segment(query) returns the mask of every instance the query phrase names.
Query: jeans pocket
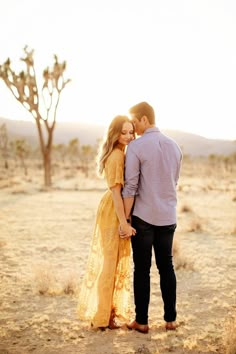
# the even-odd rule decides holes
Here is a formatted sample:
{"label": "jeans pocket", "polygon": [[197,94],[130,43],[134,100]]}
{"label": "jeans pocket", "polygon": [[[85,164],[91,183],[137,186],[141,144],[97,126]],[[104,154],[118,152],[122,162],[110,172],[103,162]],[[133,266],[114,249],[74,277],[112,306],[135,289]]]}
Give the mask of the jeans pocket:
{"label": "jeans pocket", "polygon": [[177,226],[177,224],[173,224],[171,225],[165,226],[166,231],[173,232],[174,232]]}
{"label": "jeans pocket", "polygon": [[133,227],[143,231],[146,231],[152,227],[153,226],[136,216],[133,216],[132,219],[132,225]]}

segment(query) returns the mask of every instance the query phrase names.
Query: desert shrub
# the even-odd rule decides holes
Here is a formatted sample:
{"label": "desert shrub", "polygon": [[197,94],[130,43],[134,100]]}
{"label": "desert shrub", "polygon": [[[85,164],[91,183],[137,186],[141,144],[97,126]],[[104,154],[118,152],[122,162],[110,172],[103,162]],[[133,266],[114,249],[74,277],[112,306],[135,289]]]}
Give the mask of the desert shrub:
{"label": "desert shrub", "polygon": [[175,268],[176,270],[183,269],[193,270],[194,268],[193,261],[186,257],[182,251],[179,241],[178,242],[175,238],[174,240],[173,245],[173,257]]}

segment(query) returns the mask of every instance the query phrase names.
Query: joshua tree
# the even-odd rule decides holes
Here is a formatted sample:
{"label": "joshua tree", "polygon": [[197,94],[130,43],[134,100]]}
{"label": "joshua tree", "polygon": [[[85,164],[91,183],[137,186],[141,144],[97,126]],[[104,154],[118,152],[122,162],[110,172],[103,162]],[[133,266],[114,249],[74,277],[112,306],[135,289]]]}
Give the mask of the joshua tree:
{"label": "joshua tree", "polygon": [[[42,100],[40,100],[39,90],[36,79],[35,69],[33,56],[35,52],[26,46],[24,49],[25,56],[21,60],[25,63],[26,68],[18,74],[12,69],[10,59],[7,59],[3,65],[0,65],[0,76],[15,97],[32,115],[36,123],[43,160],[44,170],[44,182],[45,186],[51,186],[51,156],[53,139],[53,135],[56,123],[56,115],[61,93],[62,91],[70,80],[64,78],[64,72],[66,68],[66,62],[59,63],[56,54],[54,57],[54,64],[51,69],[47,68],[44,70],[43,75]],[[43,114],[40,102],[43,101],[45,114]]]}
{"label": "joshua tree", "polygon": [[78,139],[76,138],[69,140],[67,151],[72,165],[74,165],[74,164],[76,161],[78,165],[79,154],[80,152],[80,144]]}
{"label": "joshua tree", "polygon": [[24,171],[25,176],[29,175],[28,174],[28,169],[25,161],[28,156],[30,152],[30,147],[24,139],[17,139],[13,141],[12,140],[11,145],[15,153],[16,157],[18,157],[21,163],[21,165]]}
{"label": "joshua tree", "polygon": [[83,165],[82,167],[84,173],[87,178],[89,174],[89,166],[91,161],[93,161],[95,153],[94,148],[90,145],[82,145],[81,148],[81,160]]}
{"label": "joshua tree", "polygon": [[65,159],[67,152],[67,148],[65,144],[61,143],[59,144],[57,144],[53,145],[53,157],[54,157],[56,161],[60,161],[64,164],[65,163]]}
{"label": "joshua tree", "polygon": [[2,124],[0,127],[0,150],[2,154],[4,161],[5,168],[8,169],[8,135],[7,131],[6,124]]}

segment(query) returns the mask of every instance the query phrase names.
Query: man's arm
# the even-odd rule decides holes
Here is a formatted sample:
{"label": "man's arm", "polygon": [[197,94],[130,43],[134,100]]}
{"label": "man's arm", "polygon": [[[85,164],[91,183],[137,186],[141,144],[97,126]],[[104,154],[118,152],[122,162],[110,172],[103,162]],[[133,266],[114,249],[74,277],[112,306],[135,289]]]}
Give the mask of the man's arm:
{"label": "man's arm", "polygon": [[126,219],[130,219],[131,217],[131,212],[134,202],[134,197],[128,197],[123,199],[124,203],[124,207]]}
{"label": "man's arm", "polygon": [[126,155],[125,170],[125,185],[122,194],[124,202],[124,206],[126,218],[129,219],[131,216],[131,211],[134,203],[135,197],[137,194],[139,180],[140,168],[140,163],[138,158],[135,152],[134,152],[132,144],[131,143],[128,147]]}

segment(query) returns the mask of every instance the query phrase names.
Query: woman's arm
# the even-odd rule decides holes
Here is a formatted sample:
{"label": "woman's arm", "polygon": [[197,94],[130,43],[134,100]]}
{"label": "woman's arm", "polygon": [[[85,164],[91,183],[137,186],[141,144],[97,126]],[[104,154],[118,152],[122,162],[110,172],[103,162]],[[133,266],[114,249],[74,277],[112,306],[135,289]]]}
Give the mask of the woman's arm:
{"label": "woman's arm", "polygon": [[135,229],[127,222],[125,214],[123,200],[121,194],[121,184],[116,184],[115,186],[111,188],[113,201],[114,203],[115,210],[119,221],[122,232],[123,233],[128,237],[134,235],[135,235]]}

